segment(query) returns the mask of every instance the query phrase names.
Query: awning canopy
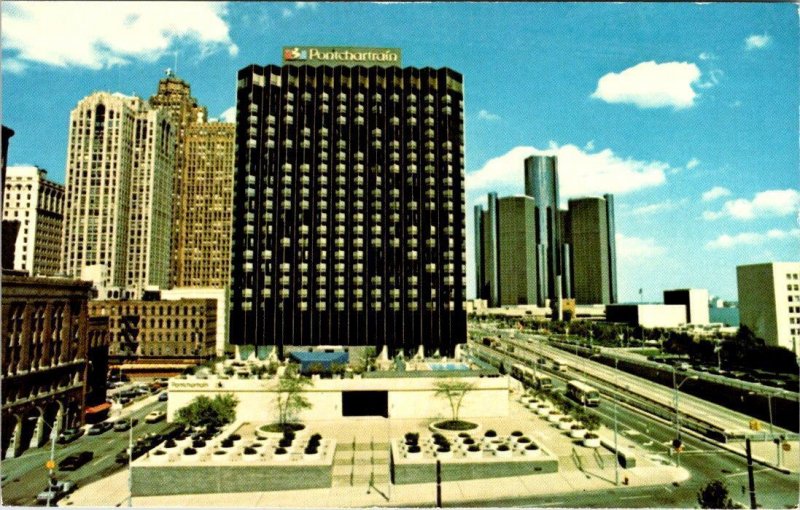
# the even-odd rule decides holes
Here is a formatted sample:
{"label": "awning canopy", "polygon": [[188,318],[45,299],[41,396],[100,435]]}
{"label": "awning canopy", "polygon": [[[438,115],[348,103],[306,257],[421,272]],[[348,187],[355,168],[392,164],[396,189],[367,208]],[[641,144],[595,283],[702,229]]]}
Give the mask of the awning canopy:
{"label": "awning canopy", "polygon": [[320,365],[323,371],[329,371],[332,364],[347,364],[349,359],[348,353],[343,351],[335,352],[291,352],[291,357],[300,363],[302,373],[308,372],[312,365]]}
{"label": "awning canopy", "polygon": [[86,414],[94,414],[102,412],[108,410],[111,406],[111,402],[105,402],[95,406],[87,407],[85,411]]}

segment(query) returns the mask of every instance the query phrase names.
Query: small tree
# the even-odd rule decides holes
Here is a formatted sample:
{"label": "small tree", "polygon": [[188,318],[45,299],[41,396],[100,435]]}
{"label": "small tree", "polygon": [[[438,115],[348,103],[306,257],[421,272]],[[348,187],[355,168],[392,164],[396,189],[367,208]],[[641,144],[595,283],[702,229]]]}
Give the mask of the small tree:
{"label": "small tree", "polygon": [[435,384],[437,396],[442,396],[448,399],[451,408],[452,422],[459,422],[459,412],[464,396],[470,391],[475,390],[475,385],[464,381],[448,380],[439,381]]}
{"label": "small tree", "polygon": [[178,410],[177,417],[177,421],[193,427],[207,425],[205,426],[220,427],[235,420],[236,414],[236,407],[238,404],[238,400],[233,394],[217,395],[213,400],[206,396],[200,396],[195,399],[188,405]]}
{"label": "small tree", "polygon": [[697,496],[697,500],[701,508],[726,509],[735,508],[733,501],[729,496],[729,492],[725,483],[719,480],[713,480],[698,491]]}
{"label": "small tree", "polygon": [[278,414],[278,424],[285,430],[290,429],[289,424],[293,422],[299,412],[312,407],[311,403],[301,394],[305,389],[312,384],[309,379],[300,375],[298,370],[297,365],[291,364],[286,367],[285,375],[278,380],[278,393],[276,403]]}

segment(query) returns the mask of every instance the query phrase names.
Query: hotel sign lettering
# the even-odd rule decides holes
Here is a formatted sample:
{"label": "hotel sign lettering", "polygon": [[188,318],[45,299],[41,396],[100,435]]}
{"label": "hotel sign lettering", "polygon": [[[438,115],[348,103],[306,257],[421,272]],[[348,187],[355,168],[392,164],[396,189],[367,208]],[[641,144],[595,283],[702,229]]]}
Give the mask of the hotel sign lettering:
{"label": "hotel sign lettering", "polygon": [[295,47],[283,47],[283,64],[298,65],[336,65],[355,66],[359,65],[370,66],[376,65],[386,67],[401,65],[401,50],[397,48],[374,48],[352,47],[326,47],[297,46]]}

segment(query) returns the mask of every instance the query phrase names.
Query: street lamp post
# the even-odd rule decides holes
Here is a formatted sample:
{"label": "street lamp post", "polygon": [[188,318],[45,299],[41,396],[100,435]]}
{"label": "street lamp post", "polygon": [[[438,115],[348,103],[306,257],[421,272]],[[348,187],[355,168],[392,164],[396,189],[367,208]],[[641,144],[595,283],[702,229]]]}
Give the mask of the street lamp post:
{"label": "street lamp post", "polygon": [[674,446],[676,451],[676,466],[680,468],[680,448],[682,447],[681,442],[680,417],[679,410],[679,389],[687,380],[697,380],[697,376],[688,376],[679,383],[676,384],[676,370],[674,366],[672,368],[672,372],[674,395],[675,423],[676,433],[676,442]]}
{"label": "street lamp post", "polygon": [[132,465],[133,443],[133,420],[132,413],[129,417],[129,434],[128,457],[128,485],[129,493],[127,503],[127,507],[132,507],[132,488],[133,484],[132,473]]}
{"label": "street lamp post", "polygon": [[55,460],[54,462],[56,441],[58,434],[58,419],[57,416],[52,427],[50,427],[51,431],[51,445],[50,458],[48,464],[49,471],[48,476],[48,491],[47,506],[51,507],[51,500],[53,493]]}
{"label": "street lamp post", "polygon": [[614,446],[615,460],[614,464],[615,470],[615,486],[619,486],[619,467],[618,438],[617,403],[618,374],[618,359],[615,358],[614,387]]}

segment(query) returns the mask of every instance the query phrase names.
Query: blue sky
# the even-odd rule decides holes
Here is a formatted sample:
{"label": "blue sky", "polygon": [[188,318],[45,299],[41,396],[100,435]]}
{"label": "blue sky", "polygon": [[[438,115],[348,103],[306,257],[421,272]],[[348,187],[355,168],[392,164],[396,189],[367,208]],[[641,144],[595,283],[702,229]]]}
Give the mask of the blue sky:
{"label": "blue sky", "polygon": [[800,193],[798,152],[798,10],[793,4],[410,4],[70,2],[3,2],[2,55],[3,103],[2,122],[16,130],[9,152],[9,164],[38,164],[63,183],[69,113],[79,99],[99,89],[149,97],[178,52],[178,75],[192,83],[193,93],[214,117],[226,117],[234,104],[236,71],[251,63],[279,63],[283,45],[393,46],[403,49],[403,65],[455,68],[464,75],[467,172],[468,294],[473,294],[472,209],[490,190],[509,195],[523,191],[522,160],[531,153],[544,152],[559,154],[562,198],[616,193],[620,299],[637,300],[640,287],[646,300],[659,301],[664,288],[700,287],[728,299],[736,299],[736,264],[800,259]]}

